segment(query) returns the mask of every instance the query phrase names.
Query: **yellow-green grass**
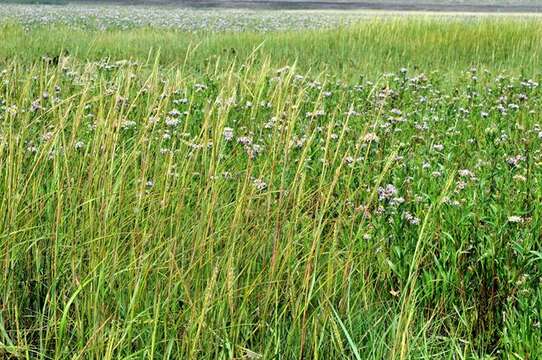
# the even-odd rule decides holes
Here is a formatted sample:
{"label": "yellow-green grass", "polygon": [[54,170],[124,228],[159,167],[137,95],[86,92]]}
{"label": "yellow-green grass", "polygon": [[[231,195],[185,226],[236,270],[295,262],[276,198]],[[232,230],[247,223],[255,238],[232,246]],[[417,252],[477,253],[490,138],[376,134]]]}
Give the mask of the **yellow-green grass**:
{"label": "yellow-green grass", "polygon": [[14,60],[26,64],[38,61],[44,55],[53,56],[66,49],[70,55],[83,60],[96,60],[106,57],[116,60],[132,59],[146,61],[160,50],[160,64],[168,67],[186,64],[192,71],[203,73],[209,65],[215,67],[217,60],[221,69],[228,68],[231,63],[241,63],[254,52],[256,62],[268,59],[273,67],[296,63],[301,72],[311,71],[315,75],[322,72],[326,75],[356,81],[363,75],[377,76],[383,72],[394,71],[401,67],[417,67],[426,71],[444,71],[448,73],[475,66],[527,74],[532,74],[540,70],[542,45],[542,22],[536,18],[461,18],[428,16],[417,18],[379,18],[360,23],[356,26],[332,30],[280,32],[264,34],[249,31],[240,33],[205,33],[191,34],[170,30],[151,28],[102,31],[69,27],[45,26],[25,30],[20,26],[7,23],[1,29],[0,61],[7,62]]}
{"label": "yellow-green grass", "polygon": [[0,100],[0,358],[33,359],[533,359],[540,358],[542,297],[541,282],[542,149],[539,22],[529,21],[439,21],[419,20],[372,21],[349,29],[296,33],[188,34],[152,29],[102,32],[55,28],[32,29],[28,32],[13,24],[2,27]]}

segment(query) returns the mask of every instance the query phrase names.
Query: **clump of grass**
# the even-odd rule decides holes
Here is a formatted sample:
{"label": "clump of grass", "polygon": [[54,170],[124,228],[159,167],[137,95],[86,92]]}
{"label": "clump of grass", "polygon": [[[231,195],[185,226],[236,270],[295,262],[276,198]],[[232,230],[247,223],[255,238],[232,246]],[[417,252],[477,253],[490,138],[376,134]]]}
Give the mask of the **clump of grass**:
{"label": "clump of grass", "polygon": [[[328,63],[335,63],[325,75],[308,69],[306,60],[288,64],[264,49],[267,43],[245,55],[196,65],[200,48],[192,47],[172,63],[165,46],[157,57],[144,57],[136,50],[130,60],[94,60],[62,44],[66,51],[34,60],[31,51],[23,61],[4,61],[0,77],[0,253],[0,353],[3,357],[72,359],[155,358],[173,359],[186,358],[359,358],[536,358],[540,356],[541,268],[542,132],[539,110],[542,99],[539,74],[513,72],[528,41],[524,41],[504,62],[511,70],[504,73],[501,65],[458,68],[473,60],[459,54],[451,72],[435,71],[427,56],[421,68],[408,67],[372,77],[340,80],[339,52],[326,52]],[[280,39],[295,39],[310,52],[317,39],[337,38],[337,47],[363,32],[353,29],[335,33],[273,35],[279,52]],[[418,35],[430,36],[418,23],[404,25]],[[480,46],[479,56],[497,45]],[[383,47],[395,45],[394,36]]]}

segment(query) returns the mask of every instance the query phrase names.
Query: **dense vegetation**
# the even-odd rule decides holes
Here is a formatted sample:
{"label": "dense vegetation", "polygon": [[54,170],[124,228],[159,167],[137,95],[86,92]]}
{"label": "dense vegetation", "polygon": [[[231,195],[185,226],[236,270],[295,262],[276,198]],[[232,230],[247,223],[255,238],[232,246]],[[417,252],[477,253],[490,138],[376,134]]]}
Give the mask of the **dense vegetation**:
{"label": "dense vegetation", "polygon": [[10,23],[0,28],[0,228],[0,358],[43,359],[531,359],[541,358],[542,276],[542,154],[541,23],[533,20],[393,20],[387,19],[334,30],[271,33],[186,33],[163,29],[97,30],[57,27],[24,28]]}

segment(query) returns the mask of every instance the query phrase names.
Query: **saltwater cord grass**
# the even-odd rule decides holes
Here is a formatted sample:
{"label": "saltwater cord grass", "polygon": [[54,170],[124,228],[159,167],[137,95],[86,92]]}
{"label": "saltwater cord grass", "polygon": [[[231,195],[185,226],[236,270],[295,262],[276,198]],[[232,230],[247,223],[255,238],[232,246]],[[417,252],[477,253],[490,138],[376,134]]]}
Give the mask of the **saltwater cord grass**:
{"label": "saltwater cord grass", "polygon": [[263,59],[268,59],[273,67],[278,68],[296,63],[300,73],[311,72],[315,75],[321,73],[332,80],[336,79],[358,81],[365,76],[376,78],[386,72],[395,71],[401,67],[418,68],[427,72],[442,71],[443,84],[447,82],[446,78],[473,66],[529,76],[538,73],[542,62],[541,52],[542,24],[537,17],[527,18],[474,18],[425,16],[414,18],[377,18],[365,21],[352,26],[329,30],[324,29],[310,31],[304,30],[276,32],[264,34],[253,31],[216,33],[212,32],[189,33],[166,29],[148,28],[100,30],[57,25],[38,25],[25,30],[21,25],[5,22],[0,29],[2,44],[0,48],[0,61],[6,62],[15,61],[26,64],[38,62],[44,55],[53,58],[63,52],[84,61],[99,61],[107,57],[110,61],[125,60],[144,62],[160,53],[159,61],[166,67],[182,65],[193,74],[207,73],[216,67],[225,72],[232,63],[244,62],[257,48],[256,65]]}
{"label": "saltwater cord grass", "polygon": [[[539,28],[536,23],[481,23],[461,25],[415,22],[386,23],[404,33],[381,38],[382,53],[371,47],[369,38],[380,36],[372,26],[325,32],[268,35],[244,34],[239,38],[252,39],[236,56],[206,56],[236,40],[228,34],[186,40],[184,49],[173,57],[175,45],[159,47],[159,54],[130,47],[130,41],[115,48],[99,39],[122,36],[121,32],[61,34],[64,40],[31,43],[25,54],[14,39],[0,50],[4,55],[0,76],[0,295],[0,357],[35,359],[256,359],[331,358],[377,359],[538,358],[540,354],[541,269],[542,132],[540,110],[542,95],[536,68],[540,49],[533,39]],[[377,63],[364,77],[356,77],[342,64],[344,52],[368,50],[365,59],[388,59],[386,74]],[[480,32],[482,40],[434,56],[425,43],[444,48]],[[392,70],[399,60],[413,59],[413,53],[395,50],[402,43],[403,49],[418,49],[417,68],[410,63]],[[318,68],[287,46],[305,50],[327,65]],[[415,39],[434,36],[431,40],[405,42],[406,36]],[[152,30],[140,30],[143,45]],[[79,35],[85,36],[76,47],[69,44]],[[489,53],[499,54],[500,60],[485,60]],[[492,32],[496,42],[482,41]],[[502,57],[501,47],[514,49]],[[19,31],[9,24],[4,32]],[[520,57],[528,49],[534,57]],[[354,48],[362,37],[366,45]],[[319,41],[332,47],[319,49]]]}

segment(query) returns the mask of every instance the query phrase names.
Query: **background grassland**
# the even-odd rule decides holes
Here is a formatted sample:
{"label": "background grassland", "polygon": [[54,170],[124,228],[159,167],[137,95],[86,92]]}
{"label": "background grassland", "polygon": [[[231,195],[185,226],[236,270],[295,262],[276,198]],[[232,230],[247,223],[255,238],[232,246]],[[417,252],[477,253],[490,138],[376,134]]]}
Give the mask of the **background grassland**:
{"label": "background grassland", "polygon": [[147,28],[141,29],[100,31],[96,30],[53,27],[37,27],[26,30],[14,24],[4,25],[1,30],[2,38],[0,57],[5,62],[14,59],[19,62],[30,63],[37,61],[45,54],[54,55],[64,50],[83,61],[99,59],[105,57],[146,61],[160,50],[160,63],[167,67],[183,65],[196,72],[205,72],[206,65],[227,68],[233,63],[241,63],[256,50],[255,59],[258,63],[263,59],[269,60],[271,66],[279,66],[296,63],[299,71],[317,73],[356,81],[360,75],[377,75],[406,66],[423,68],[427,71],[443,71],[449,74],[474,66],[526,74],[532,74],[540,70],[542,45],[542,23],[538,17],[512,20],[502,19],[469,19],[449,17],[435,18],[430,16],[424,19],[387,19],[369,20],[353,27],[331,30],[270,33],[266,34],[246,32],[238,33],[206,33],[190,34],[171,30]]}
{"label": "background grassland", "polygon": [[[542,24],[534,20],[468,20],[405,19],[372,21],[349,28],[313,32],[194,34],[152,29],[98,31],[56,27],[30,28],[5,23],[0,33],[0,357],[18,359],[532,359],[541,358],[542,275],[542,145],[540,67]],[[225,136],[230,128],[234,135],[230,142]]]}

